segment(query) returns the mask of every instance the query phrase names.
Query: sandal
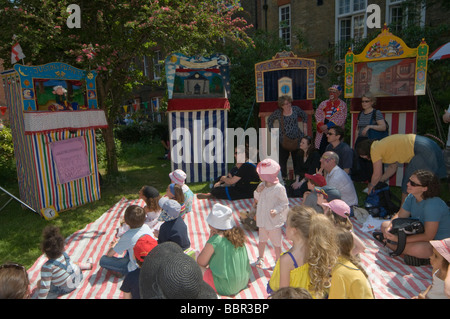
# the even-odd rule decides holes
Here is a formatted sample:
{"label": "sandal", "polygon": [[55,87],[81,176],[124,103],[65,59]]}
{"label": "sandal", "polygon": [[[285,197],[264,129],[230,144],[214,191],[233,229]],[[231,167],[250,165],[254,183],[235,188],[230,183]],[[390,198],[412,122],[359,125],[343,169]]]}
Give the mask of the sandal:
{"label": "sandal", "polygon": [[384,245],[386,245],[386,242],[384,236],[382,232],[373,232],[372,234],[373,238]]}

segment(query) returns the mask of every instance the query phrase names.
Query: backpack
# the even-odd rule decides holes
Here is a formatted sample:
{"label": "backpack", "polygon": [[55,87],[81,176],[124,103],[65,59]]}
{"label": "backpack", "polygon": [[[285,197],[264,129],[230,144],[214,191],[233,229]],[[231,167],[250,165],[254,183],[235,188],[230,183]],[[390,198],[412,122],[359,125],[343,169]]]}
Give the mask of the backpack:
{"label": "backpack", "polygon": [[[378,131],[373,129],[369,129],[368,132],[368,138],[372,140],[380,140],[388,136],[389,136],[389,125],[385,119],[384,120],[386,126],[386,130],[384,131]],[[376,123],[376,109],[373,109],[370,122],[369,125]],[[361,111],[358,116],[358,122],[359,120],[359,119],[363,111]]]}
{"label": "backpack", "polygon": [[371,193],[367,195],[365,202],[365,208],[369,213],[373,217],[377,217],[386,218],[397,213],[400,207],[400,200],[396,196],[392,194],[390,190],[389,185],[383,182],[380,182],[373,188]]}

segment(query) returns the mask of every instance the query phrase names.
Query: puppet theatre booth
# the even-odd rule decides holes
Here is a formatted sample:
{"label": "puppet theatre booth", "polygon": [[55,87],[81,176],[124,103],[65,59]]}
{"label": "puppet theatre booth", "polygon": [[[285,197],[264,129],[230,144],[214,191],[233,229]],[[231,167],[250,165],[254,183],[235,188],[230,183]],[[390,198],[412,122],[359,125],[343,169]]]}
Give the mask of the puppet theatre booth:
{"label": "puppet theatre booth", "polygon": [[[304,124],[299,118],[299,127],[305,135],[312,136],[312,124],[314,112],[312,101],[316,96],[315,81],[316,83],[316,60],[303,58],[299,58],[291,52],[283,51],[276,54],[272,59],[255,64],[256,102],[259,106],[260,128],[268,128],[268,118],[278,107],[278,98],[284,95],[292,97],[292,105],[300,107],[308,115],[308,121],[305,133]],[[267,150],[271,148],[270,135],[266,130],[261,130],[261,133],[267,135],[259,139],[268,142],[261,145],[263,154],[268,154]],[[290,156],[288,162],[288,175],[290,179],[294,178],[292,159]],[[273,127],[280,127],[277,120]]]}
{"label": "puppet theatre booth", "polygon": [[[389,135],[396,134],[408,134],[417,132],[417,121],[418,95],[424,95],[426,88],[426,78],[428,54],[429,49],[424,40],[415,48],[409,48],[402,39],[392,34],[385,24],[379,35],[366,46],[362,53],[355,55],[350,48],[345,57],[345,98],[350,98],[351,128],[351,141],[353,146],[355,142],[355,133],[357,128],[358,116],[362,109],[361,104],[361,97],[365,92],[370,92],[378,99],[374,108],[381,111],[389,127]],[[392,186],[400,186],[406,164],[399,164],[397,173],[392,176],[389,183]]]}
{"label": "puppet theatre booth", "polygon": [[100,199],[100,188],[97,163],[95,129],[108,127],[104,111],[98,109],[95,79],[98,74],[94,71],[85,71],[63,63],[50,63],[45,65],[33,66],[14,65],[14,69],[2,73],[9,113],[16,161],[20,200],[33,208],[35,212],[47,219],[54,217],[59,212]]}
{"label": "puppet theatre booth", "polygon": [[227,154],[226,131],[228,123],[228,113],[230,106],[228,98],[230,94],[229,68],[230,62],[227,56],[217,53],[209,57],[197,56],[190,57],[177,53],[172,53],[165,59],[165,66],[168,89],[168,107],[167,105],[169,127],[172,170],[181,169],[187,174],[186,183],[211,181],[222,175],[226,175],[227,169]]}

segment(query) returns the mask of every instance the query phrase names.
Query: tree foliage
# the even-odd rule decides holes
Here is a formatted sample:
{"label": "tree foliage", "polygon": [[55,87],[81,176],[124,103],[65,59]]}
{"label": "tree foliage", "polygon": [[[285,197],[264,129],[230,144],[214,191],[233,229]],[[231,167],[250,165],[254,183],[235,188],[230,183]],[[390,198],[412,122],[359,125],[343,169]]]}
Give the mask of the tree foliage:
{"label": "tree foliage", "polygon": [[217,47],[225,43],[232,43],[235,47],[252,45],[252,41],[245,32],[250,27],[244,19],[236,15],[240,7],[226,1],[200,0],[131,0],[125,1],[107,0],[81,0],[77,2],[81,10],[81,28],[69,28],[66,23],[70,14],[66,9],[72,1],[62,0],[1,0],[0,5],[0,19],[2,23],[0,37],[0,55],[5,61],[5,68],[9,67],[11,47],[15,42],[19,42],[26,56],[25,63],[35,65],[53,62],[64,62],[82,69],[96,69],[99,73],[97,80],[97,90],[100,107],[105,110],[110,127],[103,131],[108,155],[107,171],[114,174],[118,170],[113,138],[113,123],[124,100],[128,98],[132,90],[143,82],[136,69],[131,66],[134,57],[152,56],[155,49],[165,52],[180,52],[188,55],[213,53]]}

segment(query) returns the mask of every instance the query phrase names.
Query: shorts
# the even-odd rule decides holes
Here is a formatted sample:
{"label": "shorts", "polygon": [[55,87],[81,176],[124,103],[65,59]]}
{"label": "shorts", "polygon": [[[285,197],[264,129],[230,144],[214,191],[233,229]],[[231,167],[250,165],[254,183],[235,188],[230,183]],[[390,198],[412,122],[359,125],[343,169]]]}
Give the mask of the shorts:
{"label": "shorts", "polygon": [[259,227],[259,241],[264,243],[268,241],[269,238],[275,247],[281,247],[281,243],[282,235],[281,228],[276,228],[271,230],[267,230],[263,228]]}
{"label": "shorts", "polygon": [[414,156],[408,164],[403,178],[402,185],[402,192],[406,194],[407,183],[410,177],[416,170],[421,169],[429,170],[438,176],[438,178],[443,178],[447,176],[444,158],[442,149],[432,140],[428,138],[421,136],[417,135],[415,139],[414,148]]}

